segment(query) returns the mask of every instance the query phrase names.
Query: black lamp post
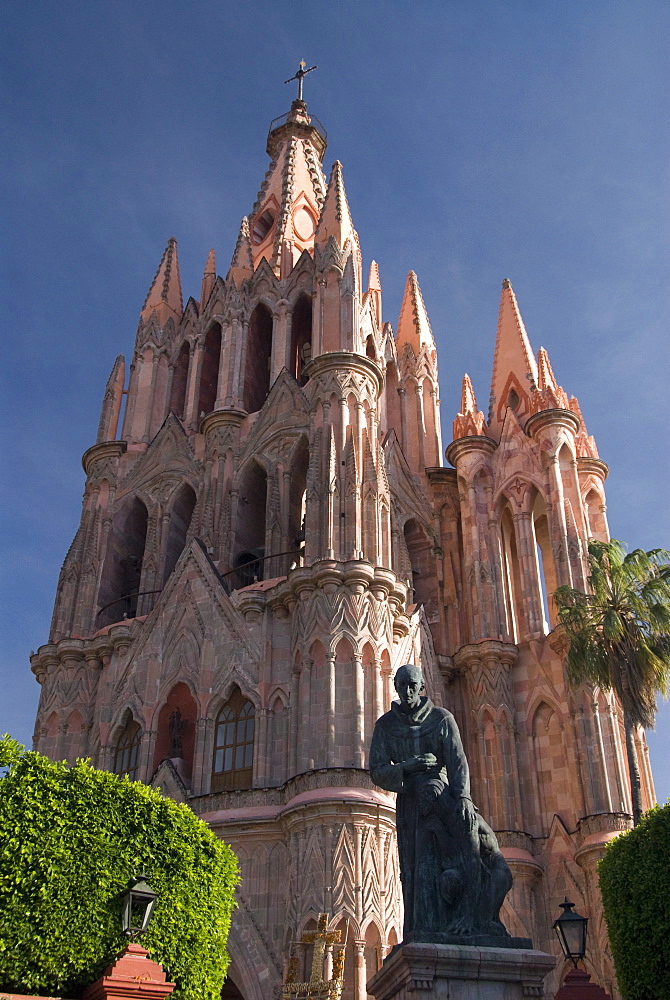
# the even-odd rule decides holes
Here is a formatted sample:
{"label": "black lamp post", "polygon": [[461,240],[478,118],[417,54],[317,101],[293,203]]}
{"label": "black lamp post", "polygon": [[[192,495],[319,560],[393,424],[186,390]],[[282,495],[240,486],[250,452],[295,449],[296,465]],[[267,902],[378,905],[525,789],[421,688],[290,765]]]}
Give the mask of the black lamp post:
{"label": "black lamp post", "polygon": [[143,872],[140,876],[131,878],[128,887],[121,897],[122,909],[122,927],[125,934],[132,940],[146,931],[155,906],[157,895],[148,882]]}
{"label": "black lamp post", "polygon": [[565,901],[559,905],[564,909],[562,915],[554,922],[553,927],[556,933],[563,952],[566,958],[571,960],[576,970],[578,962],[584,958],[586,951],[586,938],[588,919],[573,911],[575,904],[568,901],[567,896]]}

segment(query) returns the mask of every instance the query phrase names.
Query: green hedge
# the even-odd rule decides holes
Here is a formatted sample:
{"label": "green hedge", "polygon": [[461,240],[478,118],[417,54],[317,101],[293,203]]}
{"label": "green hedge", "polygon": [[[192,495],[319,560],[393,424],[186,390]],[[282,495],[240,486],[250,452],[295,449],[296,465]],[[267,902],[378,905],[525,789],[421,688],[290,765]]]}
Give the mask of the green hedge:
{"label": "green hedge", "polygon": [[619,986],[624,1000],[670,1000],[670,804],[647,812],[637,827],[611,841],[599,866],[599,876],[605,914]]}
{"label": "green hedge", "polygon": [[7,768],[0,780],[0,990],[76,997],[98,977],[128,941],[120,930],[120,896],[132,875],[144,869],[159,898],[150,925],[141,942],[177,985],[175,1000],[212,1000],[219,996],[228,963],[226,945],[239,869],[234,855],[187,806],[175,803],[145,785],[98,770],[82,760],[72,767],[23,750],[14,740],[0,739],[0,764]]}

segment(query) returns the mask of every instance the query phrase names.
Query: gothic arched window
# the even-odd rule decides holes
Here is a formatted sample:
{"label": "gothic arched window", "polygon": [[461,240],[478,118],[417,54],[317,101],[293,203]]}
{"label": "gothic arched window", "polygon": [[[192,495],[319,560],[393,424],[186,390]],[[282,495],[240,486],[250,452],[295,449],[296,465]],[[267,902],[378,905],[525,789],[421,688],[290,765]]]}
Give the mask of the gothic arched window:
{"label": "gothic arched window", "polygon": [[113,768],[114,773],[118,775],[125,775],[136,781],[139,767],[139,753],[141,742],[142,732],[138,723],[131,719],[121,733],[116,746]]}
{"label": "gothic arched window", "polygon": [[216,718],[214,755],[212,779],[212,791],[252,787],[253,752],[255,725],[253,705],[236,689],[227,703],[223,707]]}

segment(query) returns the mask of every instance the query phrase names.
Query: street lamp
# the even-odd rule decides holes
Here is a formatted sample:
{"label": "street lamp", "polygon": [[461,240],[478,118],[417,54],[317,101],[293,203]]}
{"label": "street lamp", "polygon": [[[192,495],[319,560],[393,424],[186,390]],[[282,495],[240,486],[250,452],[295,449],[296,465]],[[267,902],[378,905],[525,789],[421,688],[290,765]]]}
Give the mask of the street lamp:
{"label": "street lamp", "polygon": [[148,882],[144,873],[132,878],[121,898],[122,908],[122,930],[132,940],[146,931],[155,906],[157,895]]}
{"label": "street lamp", "polygon": [[586,936],[588,919],[573,911],[575,904],[568,901],[567,897],[561,905],[563,912],[553,925],[563,952],[566,958],[571,960],[576,970],[577,963],[584,958],[586,951]]}

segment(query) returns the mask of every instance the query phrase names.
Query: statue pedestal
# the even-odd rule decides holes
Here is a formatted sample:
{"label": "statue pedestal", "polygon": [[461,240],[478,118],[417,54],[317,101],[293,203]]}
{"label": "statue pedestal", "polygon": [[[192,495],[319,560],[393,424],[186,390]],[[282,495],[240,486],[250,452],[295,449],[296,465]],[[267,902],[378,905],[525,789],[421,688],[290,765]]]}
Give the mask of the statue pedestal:
{"label": "statue pedestal", "polygon": [[367,991],[378,1000],[522,1000],[529,997],[544,997],[544,977],[555,968],[556,960],[554,956],[536,950],[441,944],[401,944],[385,961],[381,969],[367,982]]}

